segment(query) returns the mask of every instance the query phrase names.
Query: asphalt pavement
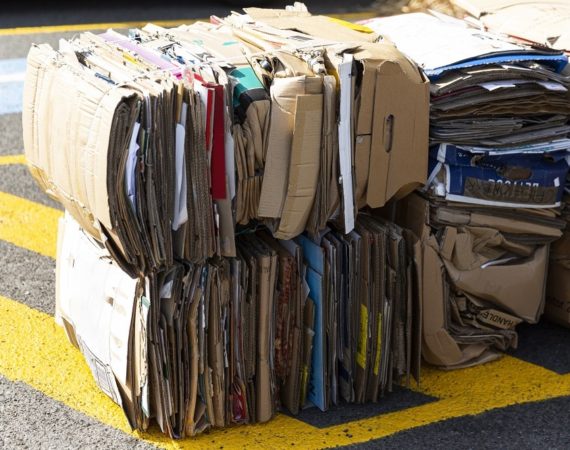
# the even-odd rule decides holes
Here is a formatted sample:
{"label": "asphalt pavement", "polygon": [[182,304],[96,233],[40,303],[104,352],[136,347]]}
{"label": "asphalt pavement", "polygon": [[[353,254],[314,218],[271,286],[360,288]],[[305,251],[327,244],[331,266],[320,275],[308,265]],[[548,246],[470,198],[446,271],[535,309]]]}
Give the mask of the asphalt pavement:
{"label": "asphalt pavement", "polygon": [[[164,0],[160,1],[146,0],[135,1],[131,0],[83,0],[78,2],[46,0],[30,8],[29,4],[13,0],[3,0],[2,5],[2,14],[0,14],[0,24],[1,28],[63,24],[77,24],[127,21],[166,20],[173,20],[199,18],[207,18],[211,15],[223,16],[244,6],[261,6],[269,8],[281,8],[294,2],[285,0],[255,0],[247,2],[242,2],[238,0],[215,0],[203,2],[176,0]],[[303,2],[315,13],[352,13],[371,10],[372,0],[352,0],[348,2],[341,0],[307,0]]]}
{"label": "asphalt pavement", "polygon": [[[338,446],[362,449],[391,448],[442,448],[448,449],[495,448],[570,448],[570,330],[545,322],[521,328],[519,349],[496,362],[470,369],[448,372],[424,366],[421,386],[401,387],[377,404],[337,407],[325,414],[309,408],[295,418],[282,414],[266,425],[234,428],[179,442],[170,441],[155,430],[141,434],[132,432],[118,407],[98,390],[82,357],[67,341],[62,330],[54,324],[55,294],[55,244],[61,207],[40,191],[27,170],[22,154],[21,95],[26,54],[31,43],[47,42],[55,46],[60,38],[68,38],[89,26],[71,27],[67,25],[92,24],[95,31],[114,23],[201,18],[214,14],[222,15],[237,7],[219,1],[195,5],[190,2],[139,2],[135,5],[124,1],[72,4],[60,3],[34,8],[10,0],[0,18],[0,75],[0,448],[107,448],[111,449],[146,448],[325,448]],[[311,9],[319,12],[336,13],[371,11],[370,1],[334,1],[309,1]],[[281,7],[285,2],[270,2]]]}

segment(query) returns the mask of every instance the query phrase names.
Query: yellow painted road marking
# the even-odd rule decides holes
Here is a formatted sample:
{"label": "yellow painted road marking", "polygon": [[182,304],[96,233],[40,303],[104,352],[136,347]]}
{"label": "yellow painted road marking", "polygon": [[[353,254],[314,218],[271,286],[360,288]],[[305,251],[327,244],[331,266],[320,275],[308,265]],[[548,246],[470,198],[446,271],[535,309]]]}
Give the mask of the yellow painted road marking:
{"label": "yellow painted road marking", "polygon": [[[150,22],[163,27],[174,27],[199,21],[209,21],[209,19],[201,18],[202,19],[192,18],[193,19],[161,20],[134,21],[82,24],[76,24],[47,26],[21,27],[0,29],[0,36],[13,35],[41,34],[52,33],[73,32],[71,31],[80,32],[90,30],[105,30],[109,28],[121,29],[128,28],[140,28]],[[326,14],[331,17],[351,21],[356,21],[373,17],[378,14],[372,11],[368,12],[335,14]]]}
{"label": "yellow painted road marking", "polygon": [[[0,36],[12,35],[41,34],[71,32],[80,32],[90,30],[105,30],[109,28],[121,29],[141,27],[152,21],[126,21],[122,22],[97,23],[85,24],[75,24],[50,26],[22,27],[0,29]],[[192,23],[198,19],[188,19],[186,20],[163,20],[153,21],[151,22],[164,27],[175,27],[180,25]]]}
{"label": "yellow painted road marking", "polygon": [[24,155],[23,154],[20,154],[16,155],[12,155],[0,156],[0,165],[20,164],[24,164],[26,163],[26,159]]}
{"label": "yellow painted road marking", "polygon": [[[281,414],[268,424],[234,428],[215,432],[183,441],[171,441],[159,432],[131,434],[164,448],[252,448],[291,448],[292,444],[309,449],[363,442],[387,436],[397,432],[448,419],[482,412],[519,403],[542,400],[570,394],[570,376],[560,376],[541,367],[510,357],[504,357],[501,361],[465,370],[449,372],[424,368],[421,392],[436,397],[438,401],[400,411],[321,429]],[[131,433],[120,409],[97,388],[80,353],[68,343],[62,330],[55,325],[52,317],[9,299],[0,297],[0,373],[13,380],[21,380],[49,396],[112,427]],[[62,212],[0,191],[0,238],[44,255],[55,257],[57,220]]]}
{"label": "yellow painted road marking", "polygon": [[509,357],[487,365],[453,372],[444,372],[427,368],[424,371],[422,392],[442,398],[437,401],[401,411],[321,429],[281,414],[267,424],[232,428],[213,432],[183,441],[171,441],[156,430],[151,433],[131,433],[120,409],[97,388],[80,353],[68,343],[63,332],[54,322],[53,317],[1,296],[0,297],[0,373],[10,379],[24,382],[47,395],[106,424],[163,448],[252,448],[289,448],[318,449],[331,446],[359,443],[446,419],[481,413],[488,410],[520,403],[542,400],[570,394],[570,376],[561,376],[538,366]]}
{"label": "yellow painted road marking", "polygon": [[55,258],[56,254],[57,228],[57,222],[62,213],[56,209],[33,202],[4,192],[0,192],[0,239],[43,255]]}
{"label": "yellow painted road marking", "polygon": [[[439,398],[440,400],[404,410],[332,427],[326,429],[341,445],[385,437],[394,433],[448,419],[477,414],[494,409],[522,403],[545,400],[570,394],[570,376],[562,376],[541,367],[506,355],[501,360],[481,366],[455,371],[444,371],[423,367],[421,392]],[[352,435],[352,439],[345,439],[347,434]]]}
{"label": "yellow painted road marking", "polygon": [[285,416],[280,416],[265,426],[259,425],[222,430],[183,441],[172,441],[157,431],[150,433],[131,433],[130,429],[121,409],[98,389],[82,356],[67,340],[63,331],[55,324],[53,317],[30,308],[13,300],[0,296],[0,373],[10,379],[16,381],[22,381],[45,394],[108,425],[143,439],[162,448],[184,448],[193,449],[218,448],[266,447],[277,448],[289,445],[289,439],[298,441],[299,435],[307,432],[315,434],[314,428],[296,420]]}
{"label": "yellow painted road marking", "polygon": [[[438,397],[438,401],[383,415],[323,429],[319,429],[281,414],[268,424],[234,428],[215,432],[183,441],[171,441],[157,431],[150,433],[131,433],[121,410],[97,388],[81,354],[68,343],[62,330],[54,324],[53,317],[1,296],[0,298],[0,372],[9,379],[22,381],[55,399],[106,424],[138,437],[162,448],[267,448],[291,448],[293,443],[297,447],[317,449],[330,446],[353,444],[387,436],[397,432],[451,418],[480,413],[493,409],[520,403],[542,400],[570,394],[570,375],[561,376],[538,366],[508,356],[495,363],[459,371],[447,372],[426,368],[423,375],[421,392]],[[61,212],[0,191],[0,238],[41,254],[55,257],[57,220]],[[116,23],[44,27],[31,27],[0,30],[0,35],[62,32],[112,28],[127,28],[141,26],[147,22],[122,22]],[[0,156],[0,164],[25,164],[24,155]],[[332,15],[349,20],[370,17],[371,12],[353,15]],[[160,25],[169,27],[193,21],[154,21]]]}

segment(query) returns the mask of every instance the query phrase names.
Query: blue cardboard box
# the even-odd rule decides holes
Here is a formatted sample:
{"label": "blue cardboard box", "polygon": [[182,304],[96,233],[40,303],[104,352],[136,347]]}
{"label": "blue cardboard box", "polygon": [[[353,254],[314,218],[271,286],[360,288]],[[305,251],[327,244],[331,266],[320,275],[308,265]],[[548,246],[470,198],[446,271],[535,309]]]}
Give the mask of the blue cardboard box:
{"label": "blue cardboard box", "polygon": [[569,155],[566,150],[541,154],[515,153],[505,154],[473,153],[460,147],[448,144],[440,144],[431,148],[429,162],[430,183],[437,195],[444,196],[447,200],[484,205],[527,208],[547,208],[560,206],[564,190],[565,182],[569,168],[568,163]]}

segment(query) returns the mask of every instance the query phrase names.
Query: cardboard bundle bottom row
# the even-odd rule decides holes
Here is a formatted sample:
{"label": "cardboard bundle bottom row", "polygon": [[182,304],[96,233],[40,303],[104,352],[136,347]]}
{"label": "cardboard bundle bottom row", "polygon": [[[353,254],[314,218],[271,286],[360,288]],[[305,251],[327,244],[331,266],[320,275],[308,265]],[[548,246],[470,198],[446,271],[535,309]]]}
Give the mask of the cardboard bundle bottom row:
{"label": "cardboard bundle bottom row", "polygon": [[332,230],[324,234],[319,244],[303,236],[291,241],[279,241],[266,232],[247,232],[237,237],[237,258],[213,258],[200,265],[183,261],[143,279],[132,279],[113,262],[107,251],[86,235],[68,214],[60,220],[57,268],[57,320],[63,325],[71,342],[82,351],[101,389],[123,407],[133,428],[146,429],[152,416],[170,437],[192,436],[209,428],[268,421],[279,408],[295,414],[310,404],[324,410],[341,403],[377,402],[397,384],[409,383],[412,375],[419,380],[420,348],[420,254],[417,240],[411,233],[383,219],[366,215],[360,216],[355,230],[347,235]]}

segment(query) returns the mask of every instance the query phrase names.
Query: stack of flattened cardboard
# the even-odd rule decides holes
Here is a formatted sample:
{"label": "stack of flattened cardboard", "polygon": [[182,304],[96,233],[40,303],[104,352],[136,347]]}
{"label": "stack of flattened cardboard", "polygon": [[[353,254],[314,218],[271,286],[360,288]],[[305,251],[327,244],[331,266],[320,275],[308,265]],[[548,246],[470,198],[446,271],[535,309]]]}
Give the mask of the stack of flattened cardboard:
{"label": "stack of flattened cardboard", "polygon": [[430,141],[430,166],[427,186],[422,195],[416,194],[401,202],[400,220],[422,237],[424,252],[423,261],[424,357],[430,363],[451,368],[481,363],[499,357],[499,351],[517,346],[516,325],[522,321],[536,323],[543,311],[550,243],[560,237],[565,224],[559,215],[568,167],[570,96],[570,79],[564,74],[568,59],[562,52],[519,45],[470,27],[466,22],[442,15],[410,14],[369,20],[363,23],[395,42],[397,47],[422,67],[431,82]]}
{"label": "stack of flattened cardboard", "polygon": [[[566,0],[553,0],[538,2],[515,0],[490,1],[484,0],[455,0],[453,1],[475,17],[481,26],[490,31],[507,35],[516,40],[521,40],[535,45],[564,51],[567,55],[570,54],[570,6]],[[568,231],[568,225],[562,238],[552,245],[547,290],[547,299],[545,313],[548,318],[564,325],[570,326],[570,287],[568,283],[568,256],[570,252]],[[562,214],[568,223],[568,209]],[[568,207],[568,200],[566,196],[566,209]]]}
{"label": "stack of flattened cardboard", "polygon": [[31,171],[41,187],[67,208],[59,230],[57,270],[57,320],[85,357],[100,388],[122,406],[132,427],[145,430],[153,420],[170,437],[190,436],[214,427],[268,421],[279,407],[294,413],[313,404],[322,410],[343,402],[378,401],[396,383],[419,379],[421,323],[421,251],[413,233],[360,208],[384,206],[391,198],[401,198],[426,182],[428,163],[429,84],[421,71],[392,45],[368,29],[310,14],[300,4],[286,11],[251,9],[248,13],[172,29],[148,25],[125,36],[110,30],[101,34],[84,33],[54,49],[47,45],[32,46],[28,56],[23,119],[26,154]]}

